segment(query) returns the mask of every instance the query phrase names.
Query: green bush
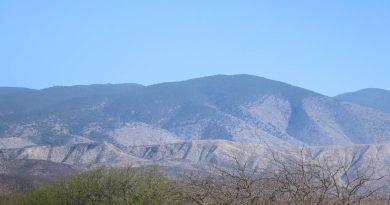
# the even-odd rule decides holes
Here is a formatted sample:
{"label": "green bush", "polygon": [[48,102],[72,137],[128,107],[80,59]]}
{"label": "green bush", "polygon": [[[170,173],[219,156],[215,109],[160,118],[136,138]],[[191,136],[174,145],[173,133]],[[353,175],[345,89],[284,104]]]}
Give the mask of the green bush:
{"label": "green bush", "polygon": [[13,198],[12,204],[29,205],[98,205],[102,204],[115,205],[145,205],[182,204],[179,200],[176,187],[173,181],[168,180],[166,176],[158,171],[157,166],[137,173],[132,167],[120,168],[108,168],[100,167],[94,169],[76,174],[69,178],[60,180],[51,184],[42,186],[27,194]]}

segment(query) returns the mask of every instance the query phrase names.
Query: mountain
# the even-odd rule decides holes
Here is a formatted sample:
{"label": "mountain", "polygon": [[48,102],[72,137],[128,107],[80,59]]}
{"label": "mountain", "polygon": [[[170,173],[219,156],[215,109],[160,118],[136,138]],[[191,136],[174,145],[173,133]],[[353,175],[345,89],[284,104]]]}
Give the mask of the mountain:
{"label": "mountain", "polygon": [[7,94],[11,94],[23,92],[30,92],[35,90],[27,88],[13,87],[0,87],[0,96],[7,95]]}
{"label": "mountain", "polygon": [[[201,171],[210,171],[208,168],[215,166],[230,168],[235,165],[232,157],[238,157],[241,162],[248,162],[251,167],[267,167],[272,165],[273,161],[272,153],[282,158],[292,158],[300,159],[302,152],[306,160],[327,160],[332,163],[337,163],[348,164],[347,170],[363,170],[375,167],[379,175],[386,174],[390,167],[390,144],[364,145],[351,145],[317,146],[307,147],[303,149],[299,147],[270,147],[256,143],[246,143],[223,140],[192,140],[194,141],[158,145],[142,146],[134,146],[123,148],[115,148],[115,146],[107,142],[95,143],[83,143],[65,146],[36,146],[14,149],[6,149],[0,150],[0,159],[11,164],[12,162],[19,163],[22,159],[25,164],[32,164],[32,162],[39,162],[46,161],[48,166],[54,169],[60,165],[64,167],[64,172],[72,172],[74,170],[89,167],[105,165],[110,166],[123,166],[130,165],[138,167],[156,164],[164,167],[168,170],[176,170],[174,169]],[[28,169],[23,173],[32,173],[35,169]],[[21,167],[14,165],[11,166],[16,167]]]}
{"label": "mountain", "polygon": [[335,97],[337,99],[354,103],[364,106],[370,107],[378,110],[382,112],[390,113],[390,91],[381,89],[369,88],[370,89],[365,89],[354,92],[347,93],[341,94]]}
{"label": "mountain", "polygon": [[62,146],[74,144],[107,141],[119,148],[132,146],[179,143],[190,140],[210,140],[219,139],[242,142],[253,142],[277,146],[316,145],[390,143],[390,114],[352,103],[340,101],[314,92],[284,83],[250,75],[217,75],[184,81],[146,86],[135,84],[75,86],[65,87],[54,87],[35,91],[10,93],[0,99],[0,142],[3,148],[17,148],[16,143],[25,146],[39,145],[46,146]]}
{"label": "mountain", "polygon": [[122,150],[109,143],[105,142],[98,143],[94,142],[95,143],[82,143],[70,145],[54,146],[31,146],[22,148],[6,149],[0,149],[0,159],[10,160],[21,159],[25,159],[42,160],[57,163],[69,164],[79,168],[83,168],[95,165],[95,166],[104,165],[116,166],[122,165],[122,166],[131,164],[135,166],[139,164],[144,164],[146,160],[123,153]]}

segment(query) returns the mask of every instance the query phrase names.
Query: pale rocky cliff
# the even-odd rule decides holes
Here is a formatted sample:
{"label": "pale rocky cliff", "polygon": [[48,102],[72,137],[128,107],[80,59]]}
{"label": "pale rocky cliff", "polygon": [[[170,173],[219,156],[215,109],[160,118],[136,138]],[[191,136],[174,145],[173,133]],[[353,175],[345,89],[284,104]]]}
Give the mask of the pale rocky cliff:
{"label": "pale rocky cliff", "polygon": [[[143,146],[134,146],[120,149],[109,143],[88,143],[76,144],[69,146],[34,146],[18,149],[4,149],[0,150],[0,159],[9,161],[25,159],[38,160],[46,160],[52,162],[66,164],[81,168],[105,165],[108,166],[126,166],[131,165],[135,167],[156,164],[167,167],[179,167],[183,169],[207,169],[211,166],[220,166],[230,168],[233,164],[232,157],[237,157],[242,161],[248,161],[251,166],[256,166],[263,167],[272,166],[272,153],[282,157],[299,157],[302,147],[271,147],[254,143],[249,143],[235,142],[223,140],[196,140],[194,141],[159,145]],[[368,167],[375,167],[383,174],[390,170],[390,144],[374,144],[372,145],[341,145],[321,147],[304,147],[305,158],[312,160],[327,160],[333,163],[346,163],[351,165],[347,169],[364,169]]]}

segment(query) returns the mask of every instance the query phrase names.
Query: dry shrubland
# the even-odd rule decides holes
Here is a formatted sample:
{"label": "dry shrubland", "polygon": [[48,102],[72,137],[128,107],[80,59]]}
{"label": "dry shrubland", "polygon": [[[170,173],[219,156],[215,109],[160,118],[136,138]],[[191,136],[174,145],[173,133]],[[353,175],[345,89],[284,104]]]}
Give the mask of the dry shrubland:
{"label": "dry shrubland", "polygon": [[390,204],[388,200],[388,175],[378,175],[375,168],[370,166],[360,170],[360,169],[349,170],[352,162],[332,162],[327,159],[315,160],[306,159],[303,148],[298,158],[289,158],[277,156],[277,153],[272,152],[271,166],[266,168],[262,168],[254,166],[248,161],[243,161],[239,156],[231,156],[233,166],[227,169],[215,167],[213,174],[206,177],[199,177],[195,175],[188,175],[184,183],[188,190],[186,197],[198,204],[216,204],[220,205],[225,204],[242,204],[255,205],[259,204],[270,205],[286,204],[289,205],[339,205],[362,204]]}
{"label": "dry shrubland", "polygon": [[388,175],[379,175],[375,168],[370,166],[363,169],[351,169],[351,162],[336,162],[326,159],[311,160],[302,148],[299,157],[280,157],[277,152],[271,151],[271,161],[270,166],[260,167],[238,155],[230,156],[232,165],[227,168],[216,166],[210,169],[210,174],[206,176],[195,173],[187,173],[179,177],[169,178],[157,167],[137,171],[131,167],[119,168],[106,168],[102,167],[78,173],[70,177],[59,180],[57,182],[37,187],[29,193],[5,196],[1,198],[2,204],[52,205],[56,204],[71,205],[97,204],[120,205],[124,204],[167,205],[183,204],[214,205],[315,205],[389,204],[388,183]]}

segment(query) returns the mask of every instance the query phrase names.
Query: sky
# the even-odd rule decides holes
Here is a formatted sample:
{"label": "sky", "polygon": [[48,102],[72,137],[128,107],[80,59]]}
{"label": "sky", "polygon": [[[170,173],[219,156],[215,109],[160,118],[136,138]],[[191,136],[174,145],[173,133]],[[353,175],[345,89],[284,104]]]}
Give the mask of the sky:
{"label": "sky", "polygon": [[331,96],[341,93],[370,87],[381,88],[390,90],[390,0],[344,0],[308,1],[274,0],[276,1],[246,0],[144,1],[116,0],[33,0],[0,0],[0,86],[26,87],[39,89],[56,85],[65,85],[107,83],[138,83],[146,85],[164,82],[177,81],[217,74],[252,74],[292,84]]}

